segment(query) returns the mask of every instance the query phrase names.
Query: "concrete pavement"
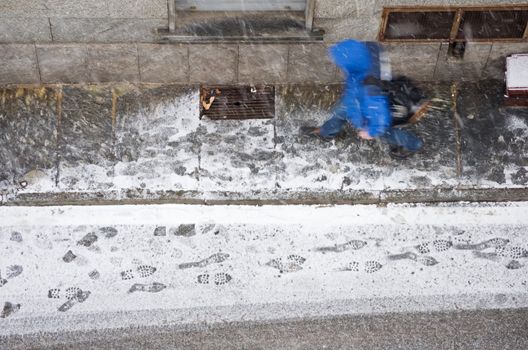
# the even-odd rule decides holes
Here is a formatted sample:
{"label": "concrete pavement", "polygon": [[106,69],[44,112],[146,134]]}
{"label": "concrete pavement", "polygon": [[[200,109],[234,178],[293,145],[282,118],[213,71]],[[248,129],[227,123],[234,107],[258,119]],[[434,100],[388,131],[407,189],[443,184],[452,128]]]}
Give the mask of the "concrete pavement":
{"label": "concrete pavement", "polygon": [[[198,119],[198,93],[195,87],[118,85],[112,86],[79,86],[3,89],[0,119],[3,133],[0,137],[0,160],[5,166],[1,171],[3,202],[8,205],[34,205],[116,203],[230,203],[251,204],[280,203],[303,204],[421,202],[527,200],[527,136],[526,109],[501,107],[502,87],[499,81],[460,85],[458,107],[459,118],[454,118],[451,108],[450,86],[439,84],[426,87],[430,96],[441,99],[422,121],[411,128],[426,141],[423,151],[406,161],[391,160],[385,146],[376,141],[360,141],[352,129],[345,140],[324,143],[298,136],[300,125],[320,123],[328,117],[331,107],[340,96],[340,86],[278,86],[276,96],[276,118],[271,120],[215,121]],[[26,181],[28,188],[20,189],[20,181]]]}

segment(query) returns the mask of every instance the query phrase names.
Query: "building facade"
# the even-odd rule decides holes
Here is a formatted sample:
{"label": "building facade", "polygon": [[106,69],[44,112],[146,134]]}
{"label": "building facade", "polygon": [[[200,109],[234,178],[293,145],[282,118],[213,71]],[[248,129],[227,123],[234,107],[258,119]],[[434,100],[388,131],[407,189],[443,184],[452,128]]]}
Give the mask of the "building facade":
{"label": "building facade", "polygon": [[[502,79],[504,75],[504,57],[512,53],[528,52],[528,29],[519,27],[526,26],[528,8],[518,1],[468,0],[464,1],[438,0],[433,3],[423,1],[355,0],[294,0],[246,1],[224,0],[212,2],[204,0],[28,0],[1,0],[0,5],[0,84],[100,83],[105,82],[164,83],[190,84],[201,83],[241,84],[246,83],[337,83],[343,78],[327,56],[327,47],[342,39],[382,40],[391,59],[393,74],[404,74],[421,81],[452,80]],[[489,36],[478,38],[478,33],[464,37],[448,30],[470,21],[465,14],[473,7],[483,13],[470,29],[495,19],[493,10],[518,11],[498,20],[518,29],[516,33],[506,33],[507,38]],[[407,24],[418,23],[414,17],[391,17],[391,8],[395,12],[436,12],[430,15],[421,15],[421,27]],[[454,42],[463,42],[463,55],[453,51]],[[427,32],[427,27],[440,29]],[[498,26],[495,31],[505,27]]]}

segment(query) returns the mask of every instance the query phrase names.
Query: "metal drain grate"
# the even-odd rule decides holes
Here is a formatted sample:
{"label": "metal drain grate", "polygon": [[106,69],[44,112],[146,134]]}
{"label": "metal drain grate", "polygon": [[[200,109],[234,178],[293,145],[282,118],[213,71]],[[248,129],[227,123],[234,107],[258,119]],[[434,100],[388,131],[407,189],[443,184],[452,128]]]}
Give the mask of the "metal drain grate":
{"label": "metal drain grate", "polygon": [[274,117],[275,113],[275,90],[274,86],[260,85],[262,86],[202,86],[200,92],[200,118],[205,117],[215,120],[240,119],[269,119]]}

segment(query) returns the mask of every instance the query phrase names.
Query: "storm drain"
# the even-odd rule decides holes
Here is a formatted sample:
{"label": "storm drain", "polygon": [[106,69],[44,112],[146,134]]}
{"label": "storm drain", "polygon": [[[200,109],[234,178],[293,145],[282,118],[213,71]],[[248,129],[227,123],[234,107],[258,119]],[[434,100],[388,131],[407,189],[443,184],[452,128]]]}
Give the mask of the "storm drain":
{"label": "storm drain", "polygon": [[273,118],[275,114],[275,90],[274,86],[264,85],[258,86],[202,86],[200,92],[200,118],[205,117],[214,120],[243,119],[266,119]]}

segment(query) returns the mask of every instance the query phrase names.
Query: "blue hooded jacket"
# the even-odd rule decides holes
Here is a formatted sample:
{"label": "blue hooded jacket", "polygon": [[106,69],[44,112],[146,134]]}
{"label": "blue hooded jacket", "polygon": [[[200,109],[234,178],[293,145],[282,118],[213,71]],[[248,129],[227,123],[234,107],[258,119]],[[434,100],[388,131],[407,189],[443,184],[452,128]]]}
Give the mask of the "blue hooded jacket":
{"label": "blue hooded jacket", "polygon": [[347,118],[357,129],[366,129],[371,137],[381,136],[391,127],[391,116],[387,97],[382,92],[380,88],[374,85],[366,85],[363,83],[364,79],[375,71],[377,66],[373,60],[372,54],[365,43],[352,40],[344,40],[331,47],[329,51],[331,57],[337,66],[345,72],[346,76],[345,88],[341,103],[345,109]]}

